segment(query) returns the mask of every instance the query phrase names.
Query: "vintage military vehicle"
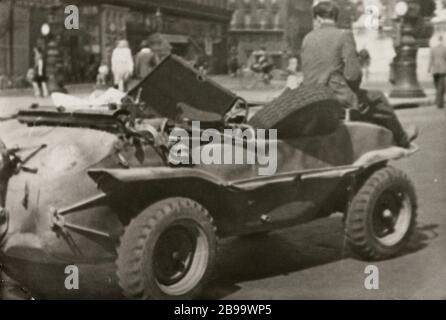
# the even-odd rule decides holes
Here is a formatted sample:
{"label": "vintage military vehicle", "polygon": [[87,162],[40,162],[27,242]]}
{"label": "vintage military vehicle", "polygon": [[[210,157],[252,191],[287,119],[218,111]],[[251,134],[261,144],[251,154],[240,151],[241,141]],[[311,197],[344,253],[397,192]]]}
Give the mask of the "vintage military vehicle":
{"label": "vintage military vehicle", "polygon": [[[344,214],[346,236],[353,253],[366,260],[384,259],[400,254],[414,230],[417,206],[414,188],[408,177],[398,169],[388,166],[388,162],[412,154],[417,148],[403,149],[395,146],[392,135],[387,129],[373,124],[341,120],[338,112],[342,112],[327,88],[300,88],[288,91],[264,107],[254,107],[233,93],[220,87],[173,56],[169,56],[150,74],[127,94],[120,105],[111,104],[97,108],[67,109],[63,106],[47,107],[35,105],[18,113],[16,119],[0,122],[0,237],[0,250],[3,258],[12,257],[40,263],[68,264],[112,260],[116,261],[117,277],[123,293],[131,299],[196,298],[208,281],[215,263],[218,238],[256,234],[307,222],[339,212]],[[246,151],[250,141],[258,142],[256,151],[276,153],[274,173],[259,175],[259,163],[173,163],[168,159],[173,146],[171,136],[174,130],[191,133],[194,121],[199,121],[201,132],[211,128],[213,138],[189,137],[192,146],[182,145],[191,154],[214,144],[226,144],[226,140],[217,141],[216,135],[227,136],[226,129],[245,129],[254,132],[253,136],[239,137],[238,143],[229,142],[234,153]],[[257,129],[276,129],[276,135],[260,136],[255,133]]]}

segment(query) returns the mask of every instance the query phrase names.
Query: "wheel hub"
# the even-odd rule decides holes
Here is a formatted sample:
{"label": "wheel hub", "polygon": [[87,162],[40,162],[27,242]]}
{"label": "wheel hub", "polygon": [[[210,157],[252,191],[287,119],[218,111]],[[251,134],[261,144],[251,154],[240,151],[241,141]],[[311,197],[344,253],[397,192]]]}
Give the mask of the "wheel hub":
{"label": "wheel hub", "polygon": [[409,229],[412,213],[412,209],[409,197],[401,192],[397,192],[394,190],[386,190],[377,201],[372,219],[373,232],[380,243],[387,246],[391,246],[397,244],[405,235]]}
{"label": "wheel hub", "polygon": [[157,242],[155,250],[155,274],[160,284],[167,285],[171,285],[181,280],[188,272],[192,263],[193,254],[196,248],[196,239],[193,238],[187,228],[180,226],[176,226],[170,228],[163,233]]}

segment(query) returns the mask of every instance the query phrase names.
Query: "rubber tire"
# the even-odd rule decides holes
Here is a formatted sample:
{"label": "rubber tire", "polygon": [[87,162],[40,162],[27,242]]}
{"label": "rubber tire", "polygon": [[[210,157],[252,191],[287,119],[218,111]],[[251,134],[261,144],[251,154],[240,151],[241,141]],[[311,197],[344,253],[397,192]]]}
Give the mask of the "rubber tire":
{"label": "rubber tire", "polygon": [[[374,172],[365,182],[354,197],[349,208],[345,225],[345,230],[348,244],[353,253],[357,255],[364,260],[371,261],[381,260],[393,257],[400,253],[403,248],[408,244],[416,226],[417,200],[414,187],[408,176],[400,170],[393,167],[387,166]],[[392,246],[385,246],[376,239],[371,229],[372,227],[369,223],[376,201],[383,192],[390,187],[395,185],[401,187],[403,191],[409,196],[412,208],[412,214],[410,223],[405,235],[398,243]]]}
{"label": "rubber tire", "polygon": [[[151,205],[133,219],[127,227],[123,235],[118,249],[117,272],[120,287],[127,298],[144,300],[149,299],[182,299],[187,300],[195,298],[201,292],[211,275],[215,262],[217,242],[216,233],[212,218],[206,209],[196,202],[186,198],[169,198]],[[207,268],[198,283],[189,291],[181,295],[172,296],[165,293],[158,285],[153,272],[152,265],[155,244],[158,238],[167,227],[176,221],[185,219],[191,220],[197,223],[205,233],[209,246],[209,252]]]}
{"label": "rubber tire", "polygon": [[[13,173],[13,165],[10,160],[8,155],[8,151],[6,146],[0,138],[0,207],[3,207],[5,205],[7,188],[8,181]],[[2,237],[2,231],[6,230],[0,230],[0,241]],[[1,221],[0,224],[1,227]]]}
{"label": "rubber tire", "polygon": [[310,136],[330,133],[338,127],[342,107],[335,99],[333,91],[329,87],[320,85],[313,85],[311,86],[301,86],[296,89],[287,89],[282,94],[256,113],[247,123],[255,128],[268,129],[277,129],[279,135],[283,138],[301,136]]}
{"label": "rubber tire", "polygon": [[0,179],[4,173],[3,170],[5,170],[9,163],[8,155],[7,154],[7,150],[6,146],[2,140],[0,138]]}

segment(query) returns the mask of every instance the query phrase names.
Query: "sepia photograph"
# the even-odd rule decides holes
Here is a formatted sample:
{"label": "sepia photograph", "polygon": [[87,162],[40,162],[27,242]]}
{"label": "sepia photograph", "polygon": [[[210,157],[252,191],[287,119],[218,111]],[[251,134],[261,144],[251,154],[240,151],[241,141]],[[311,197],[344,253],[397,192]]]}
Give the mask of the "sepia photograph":
{"label": "sepia photograph", "polygon": [[157,308],[168,318],[198,318],[258,316],[268,318],[279,313],[278,300],[446,300],[446,0],[0,0],[0,300],[180,300]]}

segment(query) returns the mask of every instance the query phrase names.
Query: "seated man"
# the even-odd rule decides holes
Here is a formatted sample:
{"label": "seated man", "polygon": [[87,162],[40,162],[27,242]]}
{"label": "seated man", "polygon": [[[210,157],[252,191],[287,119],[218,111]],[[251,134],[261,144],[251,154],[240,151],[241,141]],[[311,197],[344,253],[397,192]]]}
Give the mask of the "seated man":
{"label": "seated man", "polygon": [[366,121],[381,125],[392,131],[397,145],[408,148],[411,140],[415,138],[417,134],[416,128],[411,128],[410,132],[405,131],[389,103],[383,94],[378,92],[370,92],[360,89],[361,77],[361,68],[356,50],[356,46],[353,35],[350,31],[337,28],[336,23],[339,10],[332,2],[322,1],[314,7],[313,12],[315,29],[305,37],[302,47],[302,61],[303,85],[326,85],[334,91],[335,97],[345,108],[361,111],[366,110],[368,112],[356,112],[353,120]]}

